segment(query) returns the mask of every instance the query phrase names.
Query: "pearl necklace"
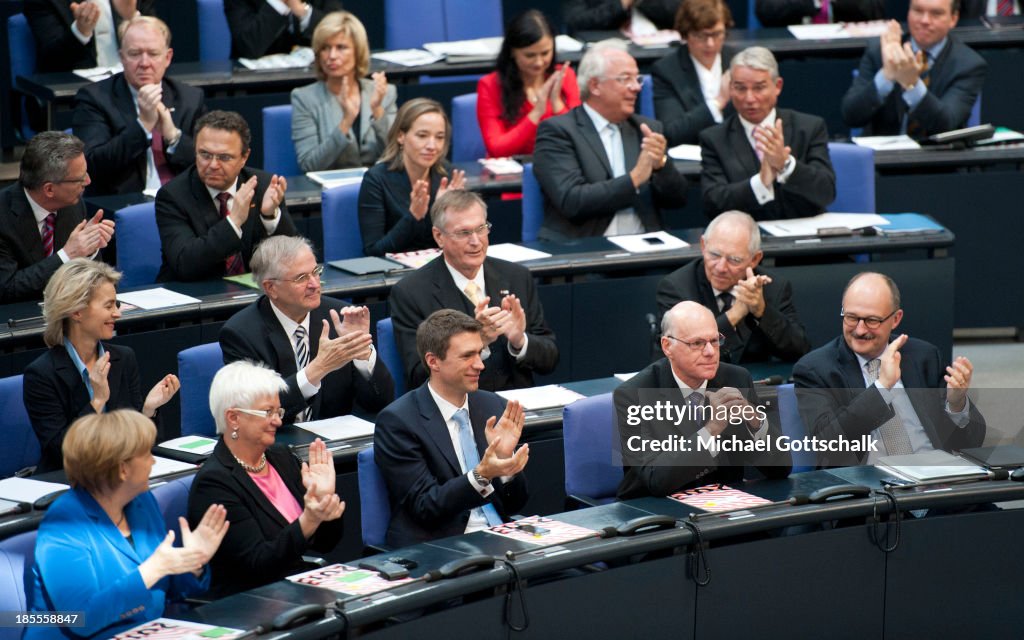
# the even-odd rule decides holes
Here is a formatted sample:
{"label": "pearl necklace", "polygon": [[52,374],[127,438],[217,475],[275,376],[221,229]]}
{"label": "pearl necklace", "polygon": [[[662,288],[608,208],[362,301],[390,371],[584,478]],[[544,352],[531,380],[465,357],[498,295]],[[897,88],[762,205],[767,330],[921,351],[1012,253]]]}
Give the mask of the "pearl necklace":
{"label": "pearl necklace", "polygon": [[265,453],[262,453],[259,462],[256,466],[249,465],[236,456],[234,456],[237,463],[245,470],[250,473],[260,473],[265,469],[267,462]]}

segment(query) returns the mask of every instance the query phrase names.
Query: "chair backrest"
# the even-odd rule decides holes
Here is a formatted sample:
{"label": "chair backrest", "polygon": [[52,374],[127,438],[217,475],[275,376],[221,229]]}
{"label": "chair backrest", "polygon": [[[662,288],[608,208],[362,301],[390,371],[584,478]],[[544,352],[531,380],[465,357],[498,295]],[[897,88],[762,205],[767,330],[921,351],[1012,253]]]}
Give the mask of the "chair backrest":
{"label": "chair backrest", "polygon": [[263,126],[263,169],[270,173],[285,176],[294,176],[303,174],[298,164],[294,146],[291,136],[292,106],[288,104],[262,108]]}
{"label": "chair backrest", "polygon": [[521,242],[532,242],[536,240],[544,218],[544,200],[541,188],[534,174],[532,163],[525,163],[522,181],[522,215]]}
{"label": "chair backrest", "polygon": [[178,374],[181,384],[180,392],[181,412],[181,435],[194,435],[215,436],[215,422],[209,407],[209,393],[213,378],[218,370],[223,366],[223,355],[219,343],[215,342],[186,349],[178,353]]}
{"label": "chair backrest", "polygon": [[618,450],[612,393],[606,393],[573,402],[563,410],[565,489],[567,496],[576,496],[597,501],[606,501],[614,497],[623,475],[622,465],[613,458],[614,452]]}
{"label": "chair backrest", "polygon": [[232,42],[231,35],[223,5],[223,0],[197,0],[199,47],[199,61],[217,61],[230,59]]}
{"label": "chair backrest", "polygon": [[155,283],[161,264],[161,244],[155,216],[155,202],[147,202],[129,206],[115,212],[115,220],[117,232],[116,255],[117,265],[123,275],[119,286],[128,287]]}
{"label": "chair backrest", "polygon": [[361,532],[364,546],[382,548],[386,547],[386,535],[391,516],[388,492],[382,475],[374,460],[374,448],[371,446],[357,453],[357,465],[361,518]]}
{"label": "chair backrest", "polygon": [[637,103],[638,114],[651,118],[656,118],[655,114],[653,98],[653,80],[650,74],[643,75],[643,81]]}
{"label": "chair backrest", "polygon": [[24,405],[23,392],[23,375],[17,375],[0,379],[0,416],[4,416],[0,430],[4,446],[0,446],[0,478],[10,477],[20,470],[37,465],[41,454],[41,450]]}
{"label": "chair backrest", "polygon": [[[13,89],[17,76],[30,77],[36,72],[36,42],[24,14],[15,14],[8,17],[6,26],[8,38],[8,45],[10,80]],[[29,140],[35,133],[31,128],[28,121],[25,104],[25,98],[22,96],[17,99],[21,109],[21,121],[19,125],[19,131],[25,141]]]}
{"label": "chair backrest", "polygon": [[420,48],[424,43],[471,39],[503,35],[502,17],[503,11],[501,0],[385,0],[385,48],[391,49]]}
{"label": "chair backrest", "polygon": [[392,320],[390,317],[379,320],[377,324],[377,346],[378,354],[391,374],[395,385],[395,399],[404,395],[407,389],[404,367],[398,346],[395,338]]}
{"label": "chair backrest", "polygon": [[487,153],[480,129],[477,114],[477,93],[453,96],[451,107],[452,135],[452,162],[470,162],[487,157]]}
{"label": "chair backrest", "polygon": [[322,195],[323,248],[325,261],[338,260],[365,256],[358,214],[358,201],[361,181],[323,190]]}
{"label": "chair backrest", "polygon": [[981,115],[982,93],[979,91],[977,98],[971,109],[966,125],[968,127],[977,126],[981,124]]}
{"label": "chair backrest", "polygon": [[843,212],[872,213],[876,212],[874,150],[849,143],[829,142],[828,146],[831,159],[836,176],[836,198],[832,204],[827,207],[828,211]]}
{"label": "chair backrest", "polygon": [[462,40],[503,35],[503,6],[501,0],[443,0],[443,14],[447,40]]}
{"label": "chair backrest", "polygon": [[756,13],[756,0],[748,0],[747,27],[748,30],[758,30],[762,28],[762,25],[759,20]]}
{"label": "chair backrest", "polygon": [[[34,552],[37,530],[31,530],[0,540],[0,611],[27,611],[27,603],[25,587],[25,567],[31,567],[34,560]],[[0,640],[20,640],[23,628],[11,626],[0,626]]]}
{"label": "chair backrest", "polygon": [[[793,441],[802,439],[808,435],[802,419],[799,413],[794,384],[790,383],[777,386],[777,400],[782,433]],[[814,451],[791,451],[792,473],[814,470],[816,466],[816,457]]]}
{"label": "chair backrest", "polygon": [[191,474],[180,478],[174,479],[155,486],[151,490],[157,502],[167,529],[176,531],[176,534],[180,540],[180,526],[178,520],[179,516],[187,517],[187,503],[189,493],[195,474]]}

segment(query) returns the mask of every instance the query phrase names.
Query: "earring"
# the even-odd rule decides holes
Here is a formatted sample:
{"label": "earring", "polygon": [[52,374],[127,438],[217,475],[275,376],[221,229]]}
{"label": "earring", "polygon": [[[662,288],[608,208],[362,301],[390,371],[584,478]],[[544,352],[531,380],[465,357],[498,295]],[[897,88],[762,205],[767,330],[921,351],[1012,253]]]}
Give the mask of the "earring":
{"label": "earring", "polygon": [[236,429],[234,430],[233,430],[230,437],[232,438],[230,439],[237,440],[238,438],[238,430]]}

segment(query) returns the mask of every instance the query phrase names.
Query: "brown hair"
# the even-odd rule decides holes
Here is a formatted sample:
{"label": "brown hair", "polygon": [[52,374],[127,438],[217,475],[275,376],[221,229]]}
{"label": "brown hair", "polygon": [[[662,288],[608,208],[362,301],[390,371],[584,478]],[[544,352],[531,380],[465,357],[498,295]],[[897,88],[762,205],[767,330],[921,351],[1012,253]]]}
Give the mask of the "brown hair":
{"label": "brown hair", "polygon": [[451,337],[457,334],[466,332],[481,333],[482,329],[481,323],[464,313],[453,309],[443,309],[433,313],[424,320],[419,326],[416,333],[416,344],[418,353],[422,362],[426,365],[425,357],[427,353],[432,353],[443,361],[446,357]]}
{"label": "brown hair", "polygon": [[734,27],[734,22],[731,12],[727,4],[722,0],[684,0],[679,6],[675,18],[674,28],[685,38],[688,33],[713,28],[720,20],[726,29]]}
{"label": "brown hair", "polygon": [[439,155],[438,160],[431,170],[442,175],[446,175],[446,171],[443,166],[443,160],[447,154],[450,145],[452,129],[447,115],[443,107],[437,101],[427,98],[415,98],[406,102],[399,108],[394,123],[389,131],[386,147],[378,162],[387,163],[389,170],[396,171],[404,169],[404,164],[401,146],[398,141],[399,134],[408,133],[419,116],[431,113],[437,113],[441,114],[445,122],[446,133],[444,147]]}

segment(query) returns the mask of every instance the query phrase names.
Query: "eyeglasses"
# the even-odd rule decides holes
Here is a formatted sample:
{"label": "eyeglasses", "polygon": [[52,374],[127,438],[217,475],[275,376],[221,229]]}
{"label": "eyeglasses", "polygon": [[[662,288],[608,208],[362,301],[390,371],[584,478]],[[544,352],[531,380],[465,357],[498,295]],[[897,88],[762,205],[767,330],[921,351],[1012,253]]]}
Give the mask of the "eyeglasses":
{"label": "eyeglasses", "polygon": [[270,409],[250,409],[233,407],[232,410],[252,416],[264,418],[269,420],[275,417],[283,420],[286,412],[284,408],[282,407]]}
{"label": "eyeglasses", "polygon": [[215,159],[219,162],[223,164],[231,163],[237,159],[236,156],[229,154],[214,154],[201,149],[196,155],[199,159],[207,163],[211,162]]}
{"label": "eyeglasses", "polygon": [[306,283],[310,277],[314,277],[320,279],[325,269],[323,265],[317,265],[310,273],[303,273],[293,278],[271,278],[269,279],[284,282],[289,282],[298,285],[302,285]]}
{"label": "eyeglasses", "polygon": [[683,344],[693,351],[703,351],[707,345],[711,344],[715,348],[723,346],[725,341],[725,336],[719,333],[717,339],[710,340],[706,339],[699,339],[692,341],[686,341],[667,334],[664,337],[674,340]]}
{"label": "eyeglasses", "polygon": [[492,225],[489,221],[473,229],[465,230],[460,230],[452,232],[442,231],[445,235],[450,236],[458,240],[463,241],[468,240],[471,236],[475,235],[481,238],[488,237]]}
{"label": "eyeglasses", "polygon": [[716,41],[724,39],[726,35],[725,30],[717,30],[715,31],[710,31],[690,32],[687,37],[692,37],[699,41],[711,40]]}
{"label": "eyeglasses", "polygon": [[627,87],[633,85],[640,87],[643,85],[644,77],[642,74],[635,75],[625,74],[620,74],[620,75],[612,77],[606,79],[612,80],[623,86]]}
{"label": "eyeglasses", "polygon": [[724,258],[730,265],[738,267],[743,265],[749,259],[746,257],[726,255],[710,249],[706,251],[708,262],[715,262]]}
{"label": "eyeglasses", "polygon": [[90,180],[89,173],[87,172],[80,178],[66,178],[55,182],[57,184],[72,183],[76,183],[82,185],[87,184]]}
{"label": "eyeglasses", "polygon": [[882,318],[872,316],[866,317],[857,316],[843,311],[840,315],[843,320],[844,325],[849,328],[854,328],[862,321],[868,329],[876,329],[884,322],[893,316],[899,310],[897,309],[886,316]]}

